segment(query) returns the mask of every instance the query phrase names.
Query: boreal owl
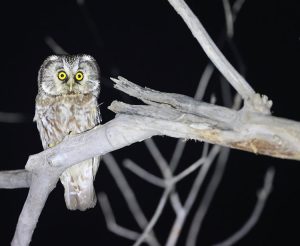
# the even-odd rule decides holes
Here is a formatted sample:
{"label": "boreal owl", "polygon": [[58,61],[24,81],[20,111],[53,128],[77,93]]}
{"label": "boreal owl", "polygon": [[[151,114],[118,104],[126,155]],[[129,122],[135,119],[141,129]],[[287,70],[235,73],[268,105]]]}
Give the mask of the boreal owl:
{"label": "boreal owl", "polygon": [[[38,78],[38,93],[36,99],[36,104],[34,121],[36,121],[44,149],[55,146],[59,143],[68,135],[81,133],[94,127],[100,123],[101,118],[97,100],[100,90],[100,83],[99,79],[100,73],[99,68],[94,58],[88,55],[54,55],[47,58],[43,63],[39,71]],[[79,209],[83,211],[96,205],[96,198],[93,183],[100,161],[99,157],[93,158],[74,165],[63,172],[60,178],[65,190],[64,195],[67,208],[73,210]]]}

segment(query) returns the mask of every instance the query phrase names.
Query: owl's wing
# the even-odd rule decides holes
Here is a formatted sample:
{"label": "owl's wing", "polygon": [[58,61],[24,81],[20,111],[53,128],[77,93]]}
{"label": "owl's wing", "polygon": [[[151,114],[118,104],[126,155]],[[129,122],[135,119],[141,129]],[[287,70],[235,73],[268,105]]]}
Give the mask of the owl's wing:
{"label": "owl's wing", "polygon": [[71,210],[75,210],[78,209],[82,211],[95,206],[97,201],[93,184],[94,179],[99,165],[100,157],[94,157],[94,158],[87,160],[75,165],[63,172],[60,178],[65,190],[64,195],[67,208]]}
{"label": "owl's wing", "polygon": [[[55,145],[62,141],[67,134],[76,134],[91,129],[100,122],[100,113],[98,107],[96,98],[92,97],[87,98],[90,100],[84,100],[79,96],[77,101],[75,97],[71,100],[67,97],[50,99],[43,101],[37,100],[35,118],[42,142],[45,149]],[[96,198],[93,185],[94,177],[97,171],[99,164],[100,157],[96,157],[86,160],[71,167],[64,171],[61,176],[60,179],[65,189],[65,201],[68,208],[72,210],[78,209],[81,210],[85,210],[88,208],[94,207],[96,203]]]}
{"label": "owl's wing", "polygon": [[40,135],[40,138],[42,142],[43,148],[46,149],[48,148],[50,143],[50,139],[48,130],[50,126],[50,123],[47,116],[47,108],[49,107],[45,107],[42,105],[38,105],[40,104],[36,103],[35,114],[33,120],[34,121],[37,123],[37,127]]}

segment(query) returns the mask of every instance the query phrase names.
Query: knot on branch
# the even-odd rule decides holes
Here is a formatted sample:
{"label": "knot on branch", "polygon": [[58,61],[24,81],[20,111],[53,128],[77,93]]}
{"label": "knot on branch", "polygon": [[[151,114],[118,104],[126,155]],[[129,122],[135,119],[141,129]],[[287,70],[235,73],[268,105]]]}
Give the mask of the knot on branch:
{"label": "knot on branch", "polygon": [[244,108],[242,109],[250,111],[264,114],[269,115],[271,114],[271,108],[273,104],[272,100],[269,100],[267,96],[266,95],[262,95],[258,93],[255,93],[253,96],[245,101]]}
{"label": "knot on branch", "polygon": [[27,162],[25,166],[25,169],[28,171],[34,171],[41,161],[40,156],[39,154],[34,154],[36,155],[30,155]]}

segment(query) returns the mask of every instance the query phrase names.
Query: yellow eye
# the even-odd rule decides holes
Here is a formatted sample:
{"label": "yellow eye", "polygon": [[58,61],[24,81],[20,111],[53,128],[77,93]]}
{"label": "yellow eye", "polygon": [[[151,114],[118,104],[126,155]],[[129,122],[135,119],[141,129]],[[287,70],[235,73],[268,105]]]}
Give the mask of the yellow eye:
{"label": "yellow eye", "polygon": [[63,81],[66,80],[67,76],[66,72],[62,71],[61,71],[59,72],[58,72],[57,76],[59,80]]}
{"label": "yellow eye", "polygon": [[80,71],[76,73],[75,76],[76,81],[82,81],[84,77],[83,73]]}

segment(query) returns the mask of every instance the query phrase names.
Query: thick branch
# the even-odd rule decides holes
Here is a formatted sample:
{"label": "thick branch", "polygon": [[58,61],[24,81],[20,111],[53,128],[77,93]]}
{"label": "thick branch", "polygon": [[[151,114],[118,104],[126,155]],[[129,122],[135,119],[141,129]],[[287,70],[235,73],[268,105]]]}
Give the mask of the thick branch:
{"label": "thick branch", "polygon": [[44,173],[33,174],[32,181],[27,198],[19,218],[14,237],[11,243],[12,246],[18,246],[29,245],[30,242],[39,217],[46,201],[50,192],[55,188],[58,178],[57,174],[53,173],[52,175],[47,172],[42,172]]}
{"label": "thick branch", "polygon": [[[103,155],[136,142],[142,141],[154,135],[165,135],[176,138],[193,139],[240,149],[258,154],[259,153],[282,158],[300,160],[300,123],[295,121],[251,112],[233,110],[223,107],[197,101],[184,95],[165,93],[141,87],[119,76],[119,80],[114,79],[117,88],[129,94],[153,105],[130,105],[114,101],[109,108],[118,114],[116,118],[107,123],[82,134],[66,137],[63,142],[30,158],[26,166],[27,170],[43,169],[49,163],[53,166],[61,166],[63,170],[79,162],[94,156]],[[0,182],[5,182],[3,178],[12,172],[1,172]],[[15,188],[21,186],[17,184]]]}
{"label": "thick branch", "polygon": [[223,107],[197,101],[192,98],[183,95],[167,93],[163,93],[149,89],[145,89],[136,85],[119,76],[119,80],[113,79],[116,84],[116,88],[153,105],[134,106],[118,102],[113,102],[110,109],[117,113],[135,115],[157,119],[147,128],[159,131],[161,134],[173,137],[189,139],[195,139],[252,152],[256,154],[262,154],[282,158],[300,160],[300,123],[293,121],[264,114],[256,113],[244,109],[239,111],[234,110]]}
{"label": "thick branch", "polygon": [[242,97],[245,101],[245,107],[249,110],[256,112],[262,112],[260,113],[270,114],[270,109],[272,105],[272,101],[269,101],[267,97],[263,95],[256,94],[252,87],[248,83],[237,71],[228,61],[212,40],[201,23],[192,11],[185,2],[184,0],[167,0],[182,18],[209,58],[212,62],[227,80],[236,90]]}
{"label": "thick branch", "polygon": [[[29,193],[20,216],[14,237],[12,241],[13,246],[29,245],[40,214],[49,194],[55,186],[62,172],[71,166],[92,157],[102,155],[155,135],[165,135],[177,138],[194,139],[276,157],[300,160],[300,123],[269,116],[271,104],[267,97],[256,94],[243,77],[233,68],[213,42],[199,21],[183,0],[168,0],[186,23],[208,56],[224,76],[245,100],[245,108],[241,111],[235,111],[222,107],[196,101],[186,96],[176,94],[164,93],[142,88],[120,77],[116,82],[116,88],[140,99],[150,105],[128,105],[123,103],[115,102],[111,105],[110,109],[117,113],[117,117],[104,125],[79,135],[66,137],[63,142],[52,148],[30,157],[26,165],[26,170],[0,173],[0,187],[9,188],[30,187]],[[141,242],[155,224],[171,190],[166,189],[163,198],[159,204],[157,211],[137,243]],[[51,46],[55,46],[55,43],[46,41]],[[252,113],[260,112],[265,114]]]}
{"label": "thick branch", "polygon": [[[186,96],[176,94],[164,93],[148,89],[144,89],[120,77],[116,82],[118,88],[152,105],[129,105],[118,102],[113,102],[110,109],[117,113],[116,118],[87,132],[78,135],[66,137],[60,144],[30,157],[25,168],[35,177],[30,189],[29,194],[20,216],[14,240],[14,245],[27,245],[26,240],[22,242],[17,239],[23,233],[27,234],[28,241],[34,229],[39,215],[48,195],[55,186],[60,174],[69,167],[84,160],[111,152],[137,142],[142,141],[154,135],[163,135],[178,138],[199,140],[252,152],[283,158],[300,160],[300,123],[293,121],[274,117],[245,110],[237,111],[222,107],[196,101]],[[24,187],[28,181],[28,176],[14,173],[22,179],[21,184],[9,181],[6,187],[11,188]],[[4,182],[3,177],[9,177],[3,173],[0,177],[0,185]]]}
{"label": "thick branch", "polygon": [[168,0],[171,5],[173,6],[176,11],[182,18],[189,28],[193,35],[197,40],[202,47],[205,52],[210,59],[224,76],[244,99],[251,98],[255,92],[251,87],[239,73],[234,69],[214,43],[198,19],[188,6],[183,0]]}
{"label": "thick branch", "polygon": [[31,173],[26,170],[22,170],[4,171],[0,172],[0,188],[8,189],[23,188],[27,188],[30,186],[31,182]]}

